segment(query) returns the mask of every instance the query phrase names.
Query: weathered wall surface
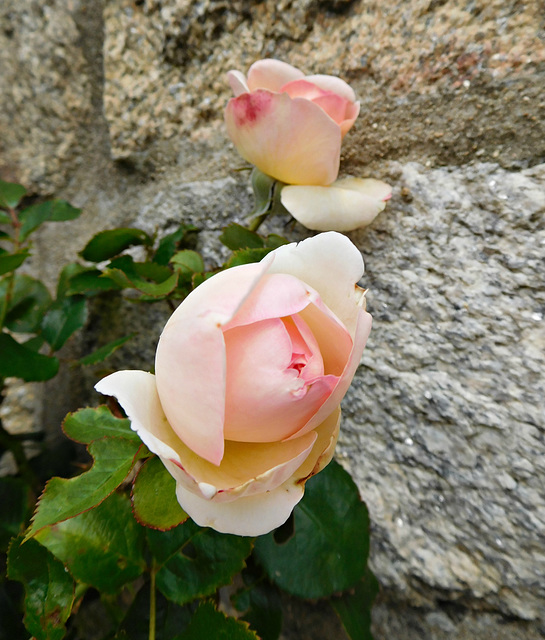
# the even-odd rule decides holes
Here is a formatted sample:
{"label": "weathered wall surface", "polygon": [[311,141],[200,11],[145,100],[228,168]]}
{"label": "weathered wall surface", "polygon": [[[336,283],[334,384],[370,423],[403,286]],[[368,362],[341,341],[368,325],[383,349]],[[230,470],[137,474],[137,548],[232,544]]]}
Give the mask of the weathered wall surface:
{"label": "weathered wall surface", "polygon": [[[362,101],[362,115],[345,141],[342,172],[383,178],[395,186],[392,202],[369,228],[350,235],[366,258],[369,309],[374,317],[374,329],[355,382],[345,402],[339,457],[353,473],[373,519],[372,564],[384,588],[375,617],[376,639],[393,640],[471,638],[532,640],[545,636],[545,97],[545,4],[540,0],[413,0],[388,3],[365,0],[224,1],[220,0],[95,0],[6,0],[0,8],[0,173],[4,179],[19,179],[38,193],[54,193],[70,199],[86,211],[60,243],[50,228],[41,233],[37,266],[52,282],[59,264],[73,256],[96,230],[120,223],[167,229],[182,217],[203,227],[210,263],[218,258],[217,232],[229,220],[243,220],[251,206],[245,178],[231,171],[242,164],[225,137],[221,112],[229,95],[223,74],[230,68],[246,69],[255,59],[274,55],[308,71],[338,74],[350,81]],[[156,313],[130,352],[135,367],[149,365],[164,317]],[[313,624],[312,630],[286,631],[286,637],[325,639]],[[45,406],[44,415],[53,425],[65,409]],[[112,323],[138,321],[128,307]],[[296,225],[286,232],[294,240],[306,232]]]}

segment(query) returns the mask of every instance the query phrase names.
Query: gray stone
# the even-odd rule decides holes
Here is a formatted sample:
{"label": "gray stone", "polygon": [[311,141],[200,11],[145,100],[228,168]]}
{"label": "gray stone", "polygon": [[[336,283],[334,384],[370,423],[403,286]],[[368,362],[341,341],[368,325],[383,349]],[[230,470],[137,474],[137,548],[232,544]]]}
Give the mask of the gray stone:
{"label": "gray stone", "polygon": [[545,595],[545,461],[543,450],[545,431],[545,317],[545,224],[545,164],[514,174],[489,164],[430,170],[410,164],[398,167],[395,190],[411,194],[410,204],[395,195],[389,208],[366,230],[353,234],[366,259],[365,285],[369,287],[368,308],[374,316],[374,327],[357,377],[344,403],[344,418],[339,447],[370,509],[373,526],[372,563],[384,587],[401,592],[415,606],[430,606],[439,599],[502,611],[505,615],[543,622]]}

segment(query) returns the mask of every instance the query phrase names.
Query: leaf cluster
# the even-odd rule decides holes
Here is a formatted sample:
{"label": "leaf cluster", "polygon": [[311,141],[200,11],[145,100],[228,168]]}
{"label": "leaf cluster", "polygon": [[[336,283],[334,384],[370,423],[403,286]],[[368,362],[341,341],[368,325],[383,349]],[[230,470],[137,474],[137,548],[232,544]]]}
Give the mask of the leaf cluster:
{"label": "leaf cluster", "polygon": [[[151,454],[131,429],[129,422],[103,406],[68,414],[62,426],[67,438],[86,446],[90,462],[73,478],[49,478],[33,513],[35,482],[23,473],[26,464],[23,448],[12,440],[8,443],[19,465],[21,478],[0,478],[0,554],[5,554],[7,574],[0,578],[0,640],[32,637],[41,640],[86,638],[80,622],[91,608],[100,610],[100,628],[93,636],[105,640],[207,640],[211,638],[277,640],[282,628],[281,592],[303,599],[319,599],[335,610],[352,640],[371,640],[370,609],[378,587],[367,565],[369,542],[367,511],[350,476],[335,461],[308,483],[305,496],[285,525],[265,536],[254,539],[221,534],[193,523],[177,503],[175,482],[158,458]],[[32,253],[32,234],[44,223],[75,220],[82,212],[63,200],[31,202],[22,186],[0,181],[0,380],[14,376],[26,381],[45,381],[55,376],[59,368],[58,352],[87,321],[89,299],[99,295],[116,295],[130,289],[132,300],[143,303],[166,301],[171,308],[211,275],[195,247],[196,228],[182,224],[162,239],[136,228],[119,228],[97,232],[79,253],[80,260],[64,265],[53,296],[40,280],[24,272]],[[251,177],[257,204],[250,228],[231,223],[219,238],[232,252],[223,269],[258,261],[287,241],[278,234],[258,235],[259,224],[275,209],[279,188],[269,177],[254,171]],[[125,334],[78,360],[80,365],[97,365],[133,337]],[[8,436],[0,424],[0,448]],[[24,612],[24,625],[16,614],[20,605]]]}

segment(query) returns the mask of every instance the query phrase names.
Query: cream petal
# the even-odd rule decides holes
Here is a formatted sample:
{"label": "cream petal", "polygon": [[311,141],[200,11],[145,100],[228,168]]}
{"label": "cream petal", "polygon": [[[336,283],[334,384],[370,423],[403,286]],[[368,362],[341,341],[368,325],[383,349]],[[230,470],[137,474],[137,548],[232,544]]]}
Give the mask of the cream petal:
{"label": "cream petal", "polygon": [[366,194],[360,190],[352,189],[333,183],[330,187],[310,186],[287,186],[282,189],[281,201],[284,206],[298,221],[309,229],[322,231],[331,230],[343,232],[351,231],[370,224],[378,214],[384,209],[385,205],[383,200]]}
{"label": "cream petal", "polygon": [[268,533],[285,522],[295,506],[303,498],[304,488],[302,484],[294,484],[290,479],[277,488],[264,494],[244,497],[234,501],[221,503],[205,499],[189,491],[182,485],[178,484],[176,492],[179,503],[186,512],[199,526],[210,527],[222,533],[244,536],[258,536]]}
{"label": "cream petal", "polygon": [[179,460],[173,459],[163,460],[173,477],[187,489],[200,496],[219,502],[230,502],[246,496],[261,494],[275,489],[293,475],[311,453],[317,437],[317,433],[309,432],[301,437],[287,441],[263,444],[227,442],[225,455],[220,466],[216,467],[187,450],[182,451]]}
{"label": "cream petal", "polygon": [[381,200],[386,201],[390,199],[392,194],[392,187],[383,181],[371,178],[363,178],[347,177],[337,180],[332,186],[358,192],[367,196]]}
{"label": "cream petal", "polygon": [[274,59],[266,59],[258,61],[251,65],[248,74],[247,83],[251,91],[258,89],[267,89],[271,91],[279,92],[283,86],[287,83],[304,77],[304,73],[298,69],[287,63]]}
{"label": "cream petal", "polygon": [[173,458],[178,459],[179,439],[171,428],[163,411],[157,392],[155,376],[147,372],[135,370],[126,370],[116,372],[100,380],[95,386],[96,391],[104,395],[113,396],[118,400],[131,422],[131,427],[150,450],[163,458]]}
{"label": "cream petal", "polygon": [[298,469],[294,476],[304,483],[307,479],[316,474],[326,466],[332,459],[339,434],[341,415],[341,410],[338,405],[313,431],[318,436],[310,454]]}
{"label": "cream petal", "polygon": [[245,76],[240,71],[234,70],[230,70],[227,74],[228,81],[233,92],[236,97],[244,93],[250,92],[249,90]]}
{"label": "cream petal", "polygon": [[363,275],[364,269],[363,260],[360,252],[346,236],[335,232],[329,232],[320,234],[297,243],[281,246],[266,257],[274,259],[268,267],[268,273],[288,273],[300,279],[318,292],[323,302],[347,328],[352,337],[354,337],[359,309],[364,302],[361,289],[355,285]]}
{"label": "cream petal", "polygon": [[242,157],[268,175],[285,183],[303,185],[329,185],[337,176],[340,159],[341,133],[340,127],[316,104],[301,98],[291,99],[286,93],[276,94],[262,89],[230,100],[225,111],[225,118],[228,134]]}

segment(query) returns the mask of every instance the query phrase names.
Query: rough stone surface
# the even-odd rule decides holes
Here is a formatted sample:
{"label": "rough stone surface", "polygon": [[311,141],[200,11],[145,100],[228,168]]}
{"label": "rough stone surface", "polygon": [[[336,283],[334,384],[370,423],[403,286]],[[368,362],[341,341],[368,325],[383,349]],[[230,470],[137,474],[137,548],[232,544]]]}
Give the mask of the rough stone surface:
{"label": "rough stone surface", "polygon": [[385,587],[402,592],[413,605],[428,606],[441,599],[490,609],[529,620],[544,619],[545,592],[545,466],[544,447],[545,348],[545,164],[514,174],[489,164],[427,171],[413,163],[399,167],[392,206],[371,227],[353,236],[366,258],[369,309],[374,316],[374,328],[355,383],[346,397],[341,449],[370,509],[374,526],[373,565]]}
{"label": "rough stone surface", "polygon": [[[222,75],[230,68],[246,69],[256,58],[274,56],[300,66],[305,72],[336,73],[349,80],[362,100],[362,112],[343,149],[342,172],[384,178],[394,186],[394,198],[370,228],[350,235],[366,257],[368,301],[375,325],[355,383],[345,401],[339,458],[351,470],[370,509],[373,524],[372,565],[385,589],[375,612],[376,640],[533,639],[545,636],[545,406],[545,228],[545,101],[545,8],[541,0],[417,0],[382,3],[365,0],[224,1],[220,0],[94,0],[7,0],[0,8],[0,178],[21,180],[35,193],[54,193],[85,209],[81,218],[66,226],[66,238],[58,238],[59,227],[45,225],[37,240],[33,267],[53,286],[60,265],[73,258],[93,233],[123,223],[168,233],[181,219],[201,226],[200,245],[210,266],[226,257],[216,238],[227,221],[243,221],[252,206],[246,176],[232,171],[243,164],[226,140],[221,113],[229,94]],[[168,309],[109,299],[92,308],[88,330],[69,346],[77,356],[133,327],[140,334],[111,360],[111,367],[149,367]],[[45,391],[40,421],[54,431],[65,412],[94,399],[91,371],[78,381],[67,368]],[[342,638],[342,631],[329,616],[316,623],[322,608],[288,602],[285,638]],[[308,234],[302,227],[273,218],[266,227],[297,241]]]}

